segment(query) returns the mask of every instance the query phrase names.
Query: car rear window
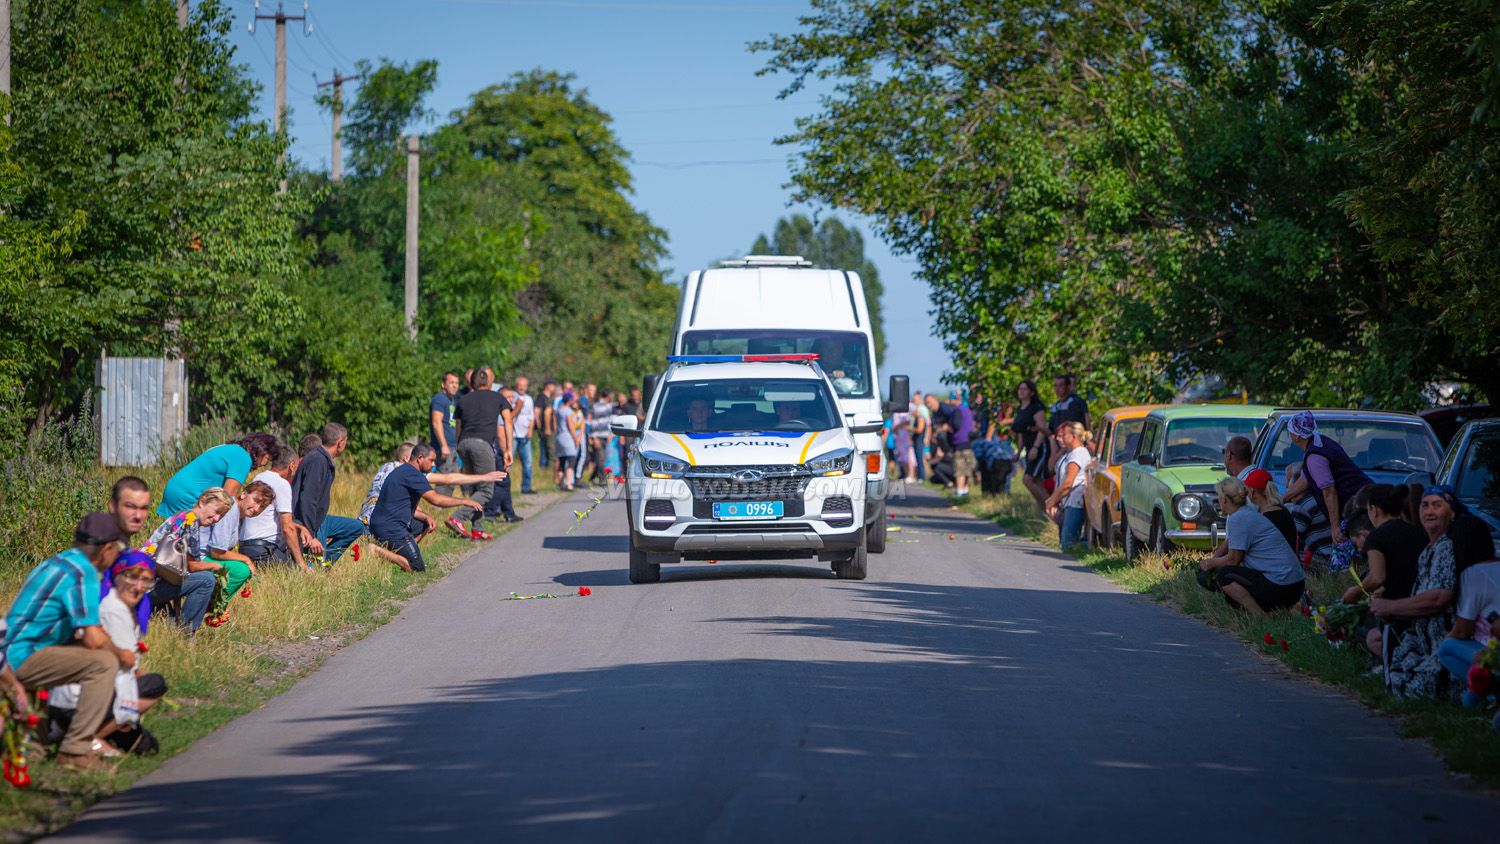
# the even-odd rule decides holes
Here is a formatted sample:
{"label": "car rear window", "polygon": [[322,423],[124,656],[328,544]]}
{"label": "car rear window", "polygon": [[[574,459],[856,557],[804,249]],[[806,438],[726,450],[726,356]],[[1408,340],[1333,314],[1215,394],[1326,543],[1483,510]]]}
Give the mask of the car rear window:
{"label": "car rear window", "polygon": [[[1401,472],[1437,472],[1439,457],[1425,423],[1394,420],[1330,420],[1318,419],[1319,434],[1338,443],[1358,467],[1365,470]],[[1291,464],[1303,460],[1303,450],[1292,442],[1284,424],[1278,432],[1267,468],[1273,471],[1281,471]]]}

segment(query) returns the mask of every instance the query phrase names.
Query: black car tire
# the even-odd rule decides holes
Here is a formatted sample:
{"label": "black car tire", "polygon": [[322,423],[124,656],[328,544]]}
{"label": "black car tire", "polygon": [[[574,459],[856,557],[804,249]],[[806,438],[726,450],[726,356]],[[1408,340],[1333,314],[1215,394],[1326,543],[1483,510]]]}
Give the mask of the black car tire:
{"label": "black car tire", "polygon": [[1121,531],[1125,555],[1127,560],[1133,562],[1139,558],[1141,551],[1141,547],[1139,542],[1134,535],[1129,525],[1127,516],[1122,515],[1121,524]]}
{"label": "black car tire", "polygon": [[1152,526],[1149,542],[1150,549],[1155,553],[1164,555],[1169,554],[1175,549],[1175,545],[1164,536],[1164,529],[1162,516],[1159,512],[1153,515]]}
{"label": "black car tire", "polygon": [[1116,544],[1108,502],[1101,504],[1100,521],[1102,528],[1099,534],[1099,546],[1101,550],[1112,550]]}
{"label": "black car tire", "polygon": [[839,579],[852,580],[864,580],[867,576],[867,535],[862,534],[857,545],[848,558],[834,563],[834,572]]}
{"label": "black car tire", "polygon": [[867,553],[880,554],[885,552],[887,543],[887,516],[885,507],[881,505],[879,516],[867,527]]}
{"label": "black car tire", "polygon": [[658,583],[661,577],[660,564],[650,564],[647,552],[637,549],[632,532],[629,553],[629,578],[631,583],[638,584]]}

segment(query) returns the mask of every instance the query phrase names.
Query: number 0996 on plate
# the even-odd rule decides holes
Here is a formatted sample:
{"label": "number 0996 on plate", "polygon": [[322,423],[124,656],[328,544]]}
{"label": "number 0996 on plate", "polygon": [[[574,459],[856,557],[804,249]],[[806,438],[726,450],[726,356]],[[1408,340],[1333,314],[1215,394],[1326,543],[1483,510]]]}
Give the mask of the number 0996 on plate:
{"label": "number 0996 on plate", "polygon": [[735,520],[778,519],[783,517],[784,511],[784,502],[778,501],[769,502],[719,502],[713,504],[712,514],[714,519],[721,520]]}

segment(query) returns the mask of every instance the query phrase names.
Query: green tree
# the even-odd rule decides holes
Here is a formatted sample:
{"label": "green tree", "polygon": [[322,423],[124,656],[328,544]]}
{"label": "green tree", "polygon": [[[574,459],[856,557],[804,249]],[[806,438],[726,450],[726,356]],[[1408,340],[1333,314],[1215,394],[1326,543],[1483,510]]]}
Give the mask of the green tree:
{"label": "green tree", "polygon": [[751,249],[751,254],[800,255],[819,265],[858,272],[863,284],[873,333],[877,363],[883,365],[886,346],[882,315],[883,289],[876,266],[865,256],[863,238],[857,229],[845,225],[835,217],[826,218],[816,225],[806,215],[796,214],[789,218],[781,218],[776,223],[771,237],[760,234]]}
{"label": "green tree", "polygon": [[[299,197],[276,195],[281,145],[265,125],[248,118],[253,87],[232,62],[228,11],[218,2],[199,3],[187,28],[177,28],[174,5],[164,0],[32,0],[14,9],[12,130],[6,162],[26,176],[4,196],[6,226],[27,234],[6,244],[7,259],[18,267],[14,279],[30,279],[18,299],[9,299],[0,333],[14,339],[18,356],[13,367],[24,386],[24,405],[34,427],[75,408],[92,387],[92,363],[106,347],[113,353],[179,351],[189,360],[195,408],[256,414],[264,396],[284,393],[286,376],[265,361],[283,355],[298,310],[284,290],[297,273],[294,221],[302,206]],[[11,243],[30,244],[13,253]]]}

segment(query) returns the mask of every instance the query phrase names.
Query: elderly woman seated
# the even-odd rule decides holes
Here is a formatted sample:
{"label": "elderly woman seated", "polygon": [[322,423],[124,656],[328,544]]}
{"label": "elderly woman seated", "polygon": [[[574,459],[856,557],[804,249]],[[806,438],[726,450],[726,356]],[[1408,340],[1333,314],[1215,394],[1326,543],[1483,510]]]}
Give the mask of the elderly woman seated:
{"label": "elderly woman seated", "polygon": [[1482,522],[1470,515],[1449,486],[1427,487],[1420,501],[1420,522],[1430,541],[1418,558],[1417,577],[1410,596],[1402,599],[1371,598],[1370,610],[1384,621],[1404,621],[1408,623],[1391,652],[1385,670],[1387,686],[1400,698],[1434,698],[1447,695],[1456,697],[1458,685],[1449,683],[1438,651],[1455,623],[1454,605],[1460,575],[1468,565],[1494,555],[1492,546],[1480,549]]}
{"label": "elderly woman seated", "polygon": [[[1484,522],[1476,518],[1465,520],[1455,525],[1452,531],[1460,564],[1467,558],[1480,558],[1462,571],[1459,580],[1455,623],[1439,646],[1437,657],[1460,688],[1466,687],[1470,670],[1478,655],[1490,639],[1500,637],[1500,561],[1495,560],[1492,533]],[[1478,694],[1466,688],[1463,693],[1463,702],[1466,708],[1476,708],[1500,691],[1495,680],[1491,678],[1489,689]]]}
{"label": "elderly woman seated", "polygon": [[1304,576],[1296,555],[1277,526],[1247,503],[1248,491],[1243,482],[1233,477],[1221,480],[1216,486],[1221,509],[1226,513],[1226,551],[1200,561],[1199,581],[1205,588],[1222,593],[1230,604],[1257,615],[1266,615],[1269,611],[1290,607],[1298,602],[1304,591]]}

